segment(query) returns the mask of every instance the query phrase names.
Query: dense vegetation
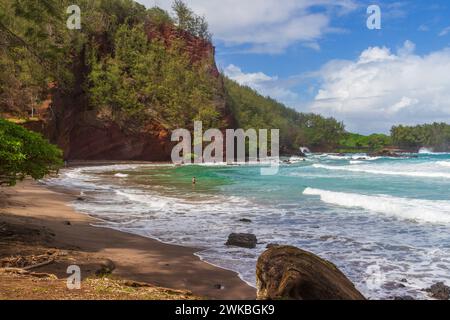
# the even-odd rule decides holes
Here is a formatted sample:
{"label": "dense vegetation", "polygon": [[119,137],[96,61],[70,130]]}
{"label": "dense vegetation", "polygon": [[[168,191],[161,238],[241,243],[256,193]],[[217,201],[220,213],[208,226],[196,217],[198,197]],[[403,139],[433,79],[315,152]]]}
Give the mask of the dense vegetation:
{"label": "dense vegetation", "polygon": [[429,124],[414,126],[394,126],[391,131],[392,142],[399,147],[416,149],[422,147],[432,148],[435,151],[450,151],[450,125],[443,123],[432,123],[434,124]]}
{"label": "dense vegetation", "polygon": [[[145,27],[149,22],[153,25],[170,25],[208,42],[211,38],[205,18],[195,15],[181,0],[176,0],[173,5],[174,17],[159,8],[148,9],[130,0],[82,0],[77,2],[82,11],[82,30],[76,32],[67,29],[64,25],[68,16],[65,11],[70,1],[47,0],[38,2],[10,1],[0,0],[1,6],[0,27],[3,52],[0,57],[1,75],[0,109],[13,115],[28,113],[45,99],[49,83],[56,83],[59,90],[70,92],[73,88],[76,75],[73,70],[81,56],[89,71],[83,84],[92,109],[96,110],[99,116],[119,123],[124,129],[137,129],[149,119],[156,120],[168,128],[191,127],[194,120],[203,120],[205,127],[222,127],[223,123],[216,101],[221,79],[213,76],[206,69],[210,61],[193,62],[183,49],[183,38],[174,39],[170,45],[156,39],[148,41]],[[331,149],[339,142],[339,136],[344,132],[342,123],[311,114],[301,114],[278,103],[272,99],[263,97],[252,90],[225,79],[228,101],[240,128],[281,128],[281,144],[285,150],[294,150],[303,145],[323,149]]]}
{"label": "dense vegetation", "polygon": [[339,152],[367,152],[378,151],[384,148],[392,145],[392,141],[390,137],[386,135],[382,134],[374,134],[367,136],[351,133],[345,133],[339,142]]}
{"label": "dense vegetation", "polygon": [[[295,152],[301,146],[307,146],[314,150],[329,151],[371,151],[381,149],[393,143],[401,147],[413,148],[425,146],[443,149],[449,146],[449,130],[447,125],[441,124],[413,127],[393,127],[392,138],[384,135],[362,136],[346,132],[343,124],[332,118],[325,118],[318,115],[300,113],[231,80],[213,75],[210,71],[212,61],[193,60],[185,50],[185,33],[209,43],[211,36],[205,18],[195,14],[180,0],[173,1],[174,16],[159,8],[148,9],[132,0],[77,0],[82,12],[82,30],[69,30],[66,26],[67,15],[66,8],[73,3],[68,0],[46,0],[38,1],[0,0],[0,112],[8,117],[25,118],[47,98],[50,87],[56,87],[58,91],[70,95],[76,86],[81,87],[91,110],[95,110],[98,117],[117,123],[124,129],[137,131],[150,120],[157,122],[166,128],[191,128],[194,120],[202,120],[205,127],[223,127],[224,121],[218,100],[225,99],[236,121],[235,125],[245,129],[280,128],[282,153]],[[163,39],[156,38],[149,41],[147,28],[149,24],[157,28],[167,26],[179,31],[181,36],[173,38],[169,44]],[[226,97],[222,96],[222,80],[225,86]]]}
{"label": "dense vegetation", "polygon": [[35,179],[41,179],[46,175],[57,171],[62,164],[62,153],[58,148],[50,144],[38,134],[31,132],[20,126],[2,119],[0,119],[0,185],[13,185],[19,180],[23,180],[25,177],[30,176]]}
{"label": "dense vegetation", "polygon": [[194,120],[202,120],[210,126],[220,126],[219,113],[214,103],[216,84],[201,62],[193,63],[183,50],[183,38],[177,39],[169,46],[157,40],[149,42],[144,31],[145,24],[149,22],[155,25],[169,24],[206,40],[211,39],[205,19],[196,15],[181,1],[175,1],[173,8],[176,14],[173,19],[163,10],[155,8],[149,10],[131,0],[84,0],[78,1],[82,14],[82,29],[74,31],[65,26],[67,17],[66,10],[71,3],[67,1],[52,0],[38,1],[0,0],[0,37],[2,44],[0,58],[0,110],[13,115],[29,113],[44,100],[50,83],[56,83],[60,91],[70,92],[73,88],[75,79],[74,68],[81,58],[90,70],[82,85],[87,91],[92,108],[97,110],[102,117],[108,117],[129,129],[137,127],[149,118],[157,120],[167,127],[188,127]]}

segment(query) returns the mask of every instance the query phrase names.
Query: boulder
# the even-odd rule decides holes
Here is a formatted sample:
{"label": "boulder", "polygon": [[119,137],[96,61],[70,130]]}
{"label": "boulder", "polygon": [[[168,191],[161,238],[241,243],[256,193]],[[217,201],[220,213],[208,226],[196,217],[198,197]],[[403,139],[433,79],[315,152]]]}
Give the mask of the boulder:
{"label": "boulder", "polygon": [[256,247],[257,242],[257,238],[254,234],[240,233],[232,233],[233,234],[230,234],[227,243],[226,241],[226,245],[230,246],[234,246],[252,249]]}
{"label": "boulder", "polygon": [[247,223],[252,223],[252,220],[245,218],[243,218],[238,221],[242,222]]}
{"label": "boulder", "polygon": [[106,276],[111,274],[114,271],[116,267],[113,261],[109,259],[106,259],[100,263],[100,268],[96,271],[96,275],[100,277]]}
{"label": "boulder", "polygon": [[398,158],[402,158],[405,156],[395,152],[388,149],[384,149],[384,150],[379,151],[368,154],[368,156],[373,157],[389,157]]}
{"label": "boulder", "polygon": [[438,282],[427,289],[424,291],[429,292],[431,297],[440,300],[449,300],[450,298],[450,287],[446,286],[443,282]]}
{"label": "boulder", "polygon": [[263,300],[365,300],[364,296],[357,290],[352,282],[333,264],[313,254],[291,246],[274,246],[263,253],[258,259],[256,272],[257,280],[257,299]]}

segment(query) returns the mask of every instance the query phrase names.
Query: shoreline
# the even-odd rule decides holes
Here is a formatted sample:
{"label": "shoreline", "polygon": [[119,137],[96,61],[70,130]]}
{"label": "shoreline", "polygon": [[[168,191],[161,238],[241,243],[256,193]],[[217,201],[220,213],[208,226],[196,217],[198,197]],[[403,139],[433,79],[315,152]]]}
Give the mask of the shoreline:
{"label": "shoreline", "polygon": [[[158,240],[103,227],[95,227],[93,224],[100,220],[83,213],[76,212],[70,203],[77,196],[72,194],[31,181],[25,181],[12,188],[3,188],[0,197],[0,223],[15,224],[25,228],[34,228],[39,227],[50,231],[54,235],[51,240],[46,246],[61,249],[71,249],[74,254],[73,260],[80,259],[80,266],[84,265],[89,261],[107,259],[113,261],[116,268],[111,275],[120,278],[178,290],[189,290],[195,295],[210,299],[239,300],[256,299],[256,290],[243,281],[236,272],[217,267],[200,259],[196,254],[200,250],[193,248],[162,243]],[[65,268],[59,265],[59,270],[51,270],[57,267],[49,265],[38,269],[39,272],[53,272],[63,278]],[[4,259],[5,253],[0,247],[0,257]],[[74,261],[70,264],[78,264]]]}

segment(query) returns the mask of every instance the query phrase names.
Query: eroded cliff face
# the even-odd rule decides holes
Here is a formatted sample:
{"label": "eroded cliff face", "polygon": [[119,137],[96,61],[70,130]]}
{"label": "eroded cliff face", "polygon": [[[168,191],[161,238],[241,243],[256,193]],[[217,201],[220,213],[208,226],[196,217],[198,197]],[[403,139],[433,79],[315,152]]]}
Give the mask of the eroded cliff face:
{"label": "eroded cliff face", "polygon": [[[86,92],[84,86],[89,69],[85,62],[84,49],[73,68],[75,79],[75,87],[72,93],[61,92],[57,87],[51,89],[50,99],[47,103],[47,107],[41,111],[40,120],[24,125],[29,129],[40,132],[53,143],[58,145],[64,152],[65,160],[130,160],[153,161],[169,161],[174,143],[170,141],[171,132],[157,121],[149,118],[139,129],[129,130],[112,121],[102,119],[94,109],[90,109]],[[170,25],[162,25],[158,26],[147,23],[145,29],[149,41],[162,40],[169,47],[173,41],[182,40],[185,50],[192,59],[192,63],[201,62],[207,64],[207,70],[213,77],[215,83],[210,84],[217,87],[214,103],[220,112],[227,127],[233,127],[235,120],[226,103],[224,85],[214,59],[215,50],[212,44],[204,40],[195,37]]]}

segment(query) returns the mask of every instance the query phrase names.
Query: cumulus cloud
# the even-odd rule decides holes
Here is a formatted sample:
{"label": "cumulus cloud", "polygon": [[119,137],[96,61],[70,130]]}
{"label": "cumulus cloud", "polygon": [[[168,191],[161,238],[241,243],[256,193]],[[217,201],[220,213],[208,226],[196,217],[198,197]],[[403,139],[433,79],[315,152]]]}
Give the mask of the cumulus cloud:
{"label": "cumulus cloud", "polygon": [[321,83],[320,88],[310,106],[310,110],[335,117],[345,121],[349,129],[365,133],[381,131],[387,132],[392,125],[401,123],[406,124],[416,124],[433,121],[450,121],[450,49],[445,49],[421,56],[415,53],[415,46],[411,41],[406,41],[403,47],[394,52],[390,49],[385,47],[371,47],[362,52],[355,61],[332,61],[326,64],[318,73]]}
{"label": "cumulus cloud", "polygon": [[[206,16],[216,40],[222,41],[227,45],[248,45],[251,52],[266,52],[277,53],[281,52],[291,45],[297,43],[304,43],[317,49],[316,41],[320,39],[324,34],[337,31],[331,25],[331,17],[333,13],[342,14],[355,10],[357,6],[354,0],[264,0],[214,0],[188,0],[188,5],[198,14]],[[173,0],[138,0],[149,7],[156,5],[169,11]]]}
{"label": "cumulus cloud", "polygon": [[226,76],[242,85],[250,87],[257,91],[261,94],[265,96],[269,96],[279,101],[287,104],[291,104],[298,99],[298,95],[281,84],[279,78],[276,76],[272,77],[265,74],[261,72],[253,73],[245,73],[238,67],[232,64],[231,64],[223,70]]}

